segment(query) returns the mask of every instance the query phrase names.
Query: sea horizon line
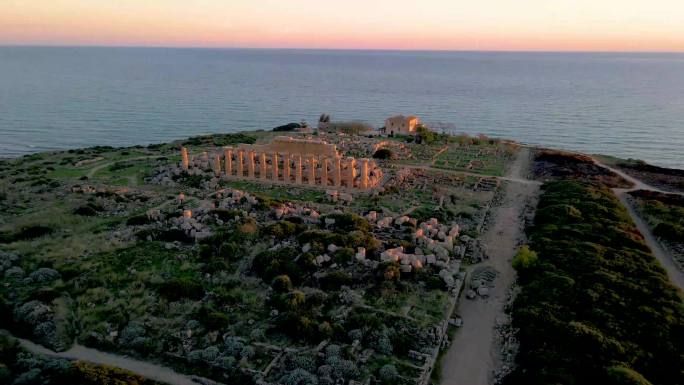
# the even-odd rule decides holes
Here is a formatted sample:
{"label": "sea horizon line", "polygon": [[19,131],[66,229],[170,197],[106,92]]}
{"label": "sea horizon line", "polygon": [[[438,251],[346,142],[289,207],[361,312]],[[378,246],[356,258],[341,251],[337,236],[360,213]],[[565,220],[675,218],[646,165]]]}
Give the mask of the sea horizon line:
{"label": "sea horizon line", "polygon": [[444,49],[380,48],[345,48],[323,47],[265,47],[231,46],[186,46],[180,45],[176,46],[168,45],[145,45],[71,44],[45,44],[1,43],[0,48],[96,48],[119,49],[155,49],[190,50],[261,51],[306,51],[317,52],[325,51],[344,52],[370,52],[445,53],[492,53],[515,54],[519,53],[554,54],[655,54],[684,55],[684,50],[680,51],[636,50],[632,51],[628,50],[549,50],[541,49],[537,50],[493,49]]}

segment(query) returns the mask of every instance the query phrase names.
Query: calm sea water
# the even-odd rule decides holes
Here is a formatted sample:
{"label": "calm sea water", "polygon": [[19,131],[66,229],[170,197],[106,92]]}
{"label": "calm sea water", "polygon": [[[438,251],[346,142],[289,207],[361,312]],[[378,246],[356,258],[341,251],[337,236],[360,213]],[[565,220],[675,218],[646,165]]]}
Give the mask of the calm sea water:
{"label": "calm sea water", "polygon": [[263,129],[303,119],[315,123],[320,112],[330,113],[334,119],[360,119],[380,127],[385,117],[398,113],[415,114],[438,129],[509,138],[524,142],[587,152],[639,158],[661,165],[684,168],[684,54],[501,53],[280,50],[1,47],[0,52],[0,156],[15,156],[38,151],[100,145],[116,146],[153,143],[205,133]]}

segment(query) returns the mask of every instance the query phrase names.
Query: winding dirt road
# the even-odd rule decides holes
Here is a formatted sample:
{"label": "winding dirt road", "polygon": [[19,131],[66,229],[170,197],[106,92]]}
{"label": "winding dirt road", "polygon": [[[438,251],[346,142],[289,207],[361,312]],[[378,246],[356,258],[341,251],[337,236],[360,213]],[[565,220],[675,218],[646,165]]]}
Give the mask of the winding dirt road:
{"label": "winding dirt road", "polygon": [[482,238],[487,246],[488,260],[475,266],[488,266],[494,268],[498,273],[488,298],[471,300],[462,299],[457,310],[463,321],[442,361],[441,385],[487,385],[492,383],[495,371],[501,366],[498,349],[496,326],[507,319],[504,310],[510,286],[515,281],[515,272],[510,263],[524,233],[524,222],[522,218],[527,203],[536,201],[540,184],[525,180],[530,166],[530,149],[521,148],[505,179],[510,182],[505,186],[505,196],[501,206],[495,210],[493,226],[489,228]]}
{"label": "winding dirt road", "polygon": [[616,173],[625,179],[634,184],[634,187],[627,189],[620,189],[618,188],[612,189],[620,201],[627,210],[637,228],[643,236],[646,243],[649,247],[653,254],[663,267],[672,283],[684,291],[684,272],[678,268],[673,258],[661,245],[652,232],[650,227],[640,216],[636,211],[630,202],[628,193],[637,190],[643,190],[675,195],[683,195],[680,193],[676,193],[664,191],[651,186],[625,173],[620,170],[601,163],[595,160],[597,164]]}
{"label": "winding dirt road", "polygon": [[82,361],[124,369],[149,379],[173,385],[196,385],[201,382],[194,381],[192,377],[178,373],[169,368],[155,364],[113,354],[103,352],[76,344],[72,346],[69,350],[62,352],[55,352],[25,339],[13,337],[18,340],[21,346],[32,353],[53,357]]}

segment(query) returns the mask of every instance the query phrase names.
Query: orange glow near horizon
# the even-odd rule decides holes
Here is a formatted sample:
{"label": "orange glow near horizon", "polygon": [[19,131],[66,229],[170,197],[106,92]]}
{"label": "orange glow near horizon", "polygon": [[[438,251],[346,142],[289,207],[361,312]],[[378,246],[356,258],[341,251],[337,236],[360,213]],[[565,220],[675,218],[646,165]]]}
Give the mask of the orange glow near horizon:
{"label": "orange glow near horizon", "polygon": [[483,0],[477,2],[456,0],[344,0],[5,0],[0,11],[0,45],[74,45],[305,48],[453,50],[647,51],[669,51],[684,52],[684,2],[677,0]]}

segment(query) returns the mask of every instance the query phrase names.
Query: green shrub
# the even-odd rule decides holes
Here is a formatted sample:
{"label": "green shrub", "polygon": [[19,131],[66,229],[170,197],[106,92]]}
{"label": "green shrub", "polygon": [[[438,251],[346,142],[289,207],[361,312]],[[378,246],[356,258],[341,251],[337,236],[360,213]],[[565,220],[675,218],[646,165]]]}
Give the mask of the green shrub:
{"label": "green shrub", "polygon": [[438,139],[437,135],[424,125],[419,125],[416,130],[417,132],[417,137],[421,144],[422,143],[428,145],[432,144],[434,142]]}
{"label": "green shrub", "polygon": [[201,284],[195,280],[188,278],[173,278],[158,285],[157,290],[159,294],[172,301],[176,301],[184,298],[198,300],[204,296],[204,290]]}
{"label": "green shrub", "polygon": [[531,250],[528,245],[523,245],[518,251],[514,257],[512,262],[512,266],[519,272],[530,268],[537,262],[538,258],[537,253]]}
{"label": "green shrub", "polygon": [[291,236],[296,234],[300,229],[301,231],[301,226],[286,220],[282,220],[271,224],[267,226],[263,230],[264,234],[271,235],[278,239],[284,239]]}
{"label": "green shrub", "polygon": [[237,215],[238,218],[241,214],[242,213],[238,210],[228,209],[222,209],[218,208],[220,209],[212,209],[209,214],[217,216],[217,218],[225,222],[232,220],[234,220]]}
{"label": "green shrub", "polygon": [[366,219],[355,214],[349,213],[338,213],[336,214],[330,214],[325,216],[324,218],[331,218],[335,220],[335,222],[332,226],[335,231],[346,233],[356,231],[366,232],[370,231],[370,225]]}
{"label": "green shrub", "polygon": [[21,228],[18,231],[14,232],[9,231],[0,233],[0,243],[9,243],[17,241],[29,240],[45,236],[50,234],[54,232],[54,229],[48,226],[40,225],[29,225]]}
{"label": "green shrub", "polygon": [[284,312],[297,313],[304,307],[306,301],[306,297],[304,293],[298,290],[293,290],[295,291],[291,291],[279,294],[276,296],[273,305],[279,310]]}
{"label": "green shrub", "polygon": [[285,132],[292,131],[296,131],[296,130],[301,128],[301,124],[297,123],[290,123],[284,125],[278,126],[273,128],[273,131],[278,132],[284,131]]}
{"label": "green shrub", "polygon": [[349,274],[342,270],[336,270],[329,273],[319,278],[319,284],[322,289],[328,291],[334,291],[339,290],[343,286],[349,286],[352,284],[353,280]]}
{"label": "green shrub", "polygon": [[271,285],[274,291],[278,293],[285,293],[291,291],[293,287],[292,283],[288,275],[280,275],[275,277]]}
{"label": "green shrub", "polygon": [[218,252],[218,257],[228,260],[237,260],[242,254],[242,249],[241,245],[235,242],[223,242],[220,246]]}
{"label": "green shrub", "polygon": [[668,240],[680,242],[684,241],[684,227],[677,224],[666,222],[662,222],[655,226],[653,231],[654,235]]}
{"label": "green shrub", "polygon": [[223,313],[212,311],[214,312],[209,312],[206,316],[202,318],[204,325],[210,330],[220,330],[228,328],[232,323],[230,317]]}
{"label": "green shrub", "polygon": [[348,263],[352,261],[355,255],[355,253],[354,249],[346,247],[347,248],[341,248],[335,251],[332,258],[335,263],[339,264],[343,264]]}
{"label": "green shrub", "polygon": [[272,282],[275,277],[281,275],[287,275],[295,286],[300,283],[304,273],[294,260],[298,254],[297,250],[291,247],[286,247],[278,250],[267,250],[256,255],[252,263],[252,270],[266,282]]}
{"label": "green shrub", "polygon": [[186,140],[183,144],[185,146],[200,146],[205,145],[222,146],[233,145],[243,143],[248,144],[252,144],[256,142],[256,138],[247,134],[239,133],[233,133],[231,134],[216,134],[192,137]]}
{"label": "green shrub", "polygon": [[652,385],[652,383],[650,382],[637,372],[629,368],[622,366],[616,366],[608,368],[608,376],[611,385]]}
{"label": "green shrub", "polygon": [[126,225],[131,226],[136,226],[145,225],[151,222],[147,215],[137,215],[135,216],[129,217],[126,222]]}

